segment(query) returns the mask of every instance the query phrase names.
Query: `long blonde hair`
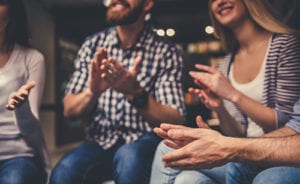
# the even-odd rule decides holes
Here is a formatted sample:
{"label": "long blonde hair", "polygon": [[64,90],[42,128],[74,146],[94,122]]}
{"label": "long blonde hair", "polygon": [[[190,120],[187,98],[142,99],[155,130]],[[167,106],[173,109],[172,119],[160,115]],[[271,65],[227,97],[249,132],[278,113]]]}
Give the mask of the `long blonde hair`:
{"label": "long blonde hair", "polygon": [[[283,22],[276,18],[275,13],[270,4],[267,0],[241,0],[244,4],[248,12],[250,19],[252,19],[257,25],[263,29],[272,33],[297,33],[297,31],[291,28]],[[222,46],[225,51],[233,51],[239,47],[238,41],[236,39],[233,33],[229,28],[225,27],[218,22],[214,16],[211,10],[211,4],[212,0],[209,0],[209,13],[212,24],[215,30],[214,34],[215,34],[216,37],[220,39],[221,43]]]}

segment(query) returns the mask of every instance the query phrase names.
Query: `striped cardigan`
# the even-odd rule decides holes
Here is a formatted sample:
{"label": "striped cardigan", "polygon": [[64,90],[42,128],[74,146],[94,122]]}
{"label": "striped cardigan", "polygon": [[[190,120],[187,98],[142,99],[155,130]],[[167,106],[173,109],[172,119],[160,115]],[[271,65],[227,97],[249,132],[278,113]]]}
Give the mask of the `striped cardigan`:
{"label": "striped cardigan", "polygon": [[[293,111],[293,106],[299,98],[300,94],[300,37],[296,35],[290,34],[274,34],[271,43],[270,48],[268,52],[266,64],[264,85],[263,92],[263,98],[262,103],[268,107],[273,108],[276,112],[276,119],[277,127],[283,127],[290,118]],[[224,100],[225,107],[230,114],[244,125],[245,129],[245,134],[246,136],[247,121],[247,117],[232,103],[226,100]],[[232,58],[234,57],[231,53],[224,57],[224,58],[220,64],[219,68],[228,78]]]}

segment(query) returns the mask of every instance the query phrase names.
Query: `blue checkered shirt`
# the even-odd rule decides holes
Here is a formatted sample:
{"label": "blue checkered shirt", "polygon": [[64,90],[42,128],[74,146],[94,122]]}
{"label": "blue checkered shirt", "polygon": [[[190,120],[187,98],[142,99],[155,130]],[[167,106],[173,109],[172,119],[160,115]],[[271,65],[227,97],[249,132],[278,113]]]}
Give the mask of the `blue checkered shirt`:
{"label": "blue checkered shirt", "polygon": [[[156,100],[162,104],[175,108],[184,116],[185,110],[181,79],[183,62],[178,50],[169,42],[164,39],[157,36],[149,26],[146,26],[140,34],[138,39],[135,45],[128,49],[122,49],[115,27],[112,27],[91,36],[87,38],[79,51],[75,61],[75,70],[66,88],[65,94],[82,92],[87,86],[89,64],[96,50],[102,47],[108,49],[108,56],[120,61],[128,69],[132,66],[134,61],[137,56],[141,56],[142,60],[137,77],[140,86],[150,93]],[[99,98],[98,103],[91,115],[91,122],[88,123],[87,128],[88,139],[96,140],[104,149],[110,148],[120,140],[128,143],[136,139],[140,136],[153,131],[149,124],[139,113],[136,108],[132,106],[124,95],[110,88],[103,93]]]}

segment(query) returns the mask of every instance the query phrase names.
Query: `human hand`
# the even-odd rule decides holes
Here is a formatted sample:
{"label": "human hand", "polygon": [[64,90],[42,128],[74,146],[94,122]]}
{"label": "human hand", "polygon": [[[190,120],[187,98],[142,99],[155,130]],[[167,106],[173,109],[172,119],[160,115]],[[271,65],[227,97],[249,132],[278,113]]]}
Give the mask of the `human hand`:
{"label": "human hand", "polygon": [[197,64],[196,68],[205,72],[195,72],[193,71],[189,72],[190,76],[195,79],[195,84],[206,89],[208,89],[216,95],[220,97],[231,101],[234,96],[238,95],[239,92],[231,85],[227,77],[220,71],[215,68],[209,66]]}
{"label": "human hand", "polygon": [[198,96],[202,103],[208,108],[212,110],[215,110],[219,108],[223,105],[223,102],[221,98],[212,92],[208,89],[203,89],[189,88],[188,90],[189,92],[194,94]]}
{"label": "human hand", "polygon": [[177,149],[185,145],[189,142],[191,142],[188,140],[182,140],[176,139],[178,140],[172,140],[168,135],[168,131],[172,130],[173,129],[179,130],[192,129],[192,128],[181,125],[177,125],[165,123],[163,123],[158,127],[154,128],[154,133],[161,137],[161,138],[165,139],[164,142],[166,145],[175,149]]}
{"label": "human hand", "polygon": [[[176,125],[172,124],[162,123],[159,128],[154,128],[154,132],[159,136],[164,139],[164,143],[168,146],[173,148],[176,149],[180,148],[194,140],[192,139],[173,139],[167,135],[170,130],[188,130],[195,129],[181,125]],[[209,126],[202,120],[201,116],[197,116],[196,119],[197,126],[200,128],[207,128],[208,130]]]}
{"label": "human hand", "polygon": [[226,137],[222,136],[219,132],[209,129],[201,128],[196,129],[191,129],[183,130],[173,129],[168,132],[168,136],[172,139],[176,139],[194,140],[184,146],[169,153],[163,156],[162,158],[165,167],[170,167],[174,169],[186,170],[205,169],[209,169],[218,166],[222,165],[230,160],[234,156],[235,152],[231,150],[226,146],[229,143]]}
{"label": "human hand", "polygon": [[122,64],[118,62],[111,58],[108,59],[104,61],[101,67],[101,69],[105,71],[106,72],[101,75],[102,78],[106,80],[111,87],[117,91],[122,93],[126,95],[133,95],[142,90],[142,89],[136,79],[139,68],[139,66],[141,62],[141,58],[137,57],[134,62],[133,66],[128,70],[126,70]]}
{"label": "human hand", "polygon": [[11,93],[10,97],[9,98],[7,106],[6,104],[6,109],[10,110],[14,110],[18,107],[22,105],[28,98],[30,91],[30,90],[36,86],[36,83],[32,81],[20,87],[18,91],[16,92]]}
{"label": "human hand", "polygon": [[105,72],[101,69],[101,65],[103,61],[107,59],[107,53],[106,49],[102,48],[95,53],[94,57],[90,63],[89,77],[88,80],[88,87],[95,96],[98,96],[109,87],[108,83],[100,77]]}

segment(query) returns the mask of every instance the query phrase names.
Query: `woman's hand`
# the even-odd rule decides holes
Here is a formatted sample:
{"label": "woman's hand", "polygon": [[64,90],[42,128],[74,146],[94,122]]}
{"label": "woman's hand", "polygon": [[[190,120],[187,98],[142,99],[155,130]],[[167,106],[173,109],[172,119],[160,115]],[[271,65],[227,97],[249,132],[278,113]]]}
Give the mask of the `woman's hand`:
{"label": "woman's hand", "polygon": [[189,73],[192,78],[194,78],[195,82],[198,86],[203,88],[222,98],[226,99],[230,101],[235,101],[238,97],[240,93],[240,92],[233,87],[230,83],[227,77],[220,71],[215,68],[209,66],[197,64],[196,68],[205,72],[198,72],[200,71],[194,72],[192,71]]}
{"label": "woman's hand", "polygon": [[7,106],[6,104],[6,109],[10,110],[14,110],[18,107],[22,105],[28,98],[30,91],[34,86],[35,88],[36,83],[32,81],[24,85],[16,92],[11,93],[10,97],[9,98]]}
{"label": "woman's hand", "polygon": [[189,92],[194,94],[198,96],[202,103],[208,108],[212,110],[215,110],[219,108],[223,105],[223,102],[221,98],[209,90],[207,89],[201,89],[189,88]]}

